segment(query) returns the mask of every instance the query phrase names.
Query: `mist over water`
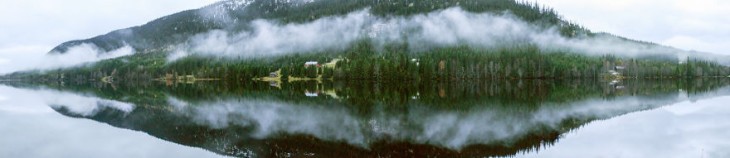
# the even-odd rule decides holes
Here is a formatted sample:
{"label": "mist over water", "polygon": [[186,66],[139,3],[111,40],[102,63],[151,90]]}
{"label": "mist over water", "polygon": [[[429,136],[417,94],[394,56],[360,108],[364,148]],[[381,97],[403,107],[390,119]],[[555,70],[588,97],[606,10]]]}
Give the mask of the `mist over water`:
{"label": "mist over water", "polygon": [[548,103],[543,104],[536,110],[519,110],[515,108],[495,106],[486,104],[459,110],[438,110],[428,106],[409,103],[403,111],[382,110],[387,107],[378,106],[371,107],[373,112],[365,115],[356,113],[343,106],[305,105],[263,100],[227,100],[190,104],[174,98],[167,99],[176,108],[175,112],[184,115],[199,124],[213,128],[226,128],[230,126],[254,127],[252,136],[259,139],[270,138],[282,133],[312,135],[320,139],[330,141],[344,141],[350,144],[367,148],[372,143],[382,141],[388,138],[392,141],[403,141],[421,144],[429,144],[458,150],[470,145],[487,144],[509,140],[516,140],[543,127],[559,129],[562,122],[569,119],[603,119],[635,111],[654,108],[688,99],[685,93],[675,93],[674,96],[654,97],[645,97],[629,96],[616,98],[611,100],[591,99],[564,104]]}
{"label": "mist over water", "polygon": [[[132,112],[137,107],[128,107],[129,103],[99,98],[91,94],[85,94],[45,88],[31,88],[27,89],[7,86],[2,83],[0,90],[0,100],[0,130],[3,134],[0,138],[0,157],[30,158],[35,157],[73,157],[86,158],[103,157],[116,158],[139,157],[188,157],[192,158],[211,157],[217,157],[217,154],[202,149],[184,146],[171,142],[152,137],[145,133],[128,130],[124,130],[91,120],[79,118],[98,116],[102,111],[112,110],[122,113]],[[65,116],[53,110],[65,111],[61,108],[78,115],[71,117]]]}
{"label": "mist over water", "polygon": [[[198,147],[223,155],[247,157],[252,155],[265,157],[280,154],[330,156],[327,151],[335,150],[348,155],[370,155],[375,154],[394,155],[407,149],[423,155],[484,156],[504,156],[533,151],[538,148],[549,148],[571,133],[581,132],[583,126],[623,117],[628,114],[652,111],[677,103],[705,100],[730,94],[730,89],[723,80],[698,80],[682,82],[644,81],[626,81],[613,85],[601,82],[572,82],[526,81],[518,87],[495,84],[451,84],[416,87],[394,84],[374,89],[367,83],[340,84],[321,83],[290,83],[282,85],[281,89],[262,82],[231,89],[212,84],[205,88],[195,84],[170,85],[165,83],[153,83],[137,88],[131,85],[83,84],[51,85],[56,88],[32,88],[32,92],[57,113],[74,118],[85,118],[120,128],[143,132],[160,139],[188,146]],[[392,90],[409,92],[395,95]],[[571,92],[583,89],[590,90],[583,92]]]}
{"label": "mist over water", "polygon": [[36,95],[38,95],[40,99],[51,107],[57,110],[63,110],[75,114],[79,116],[87,117],[96,115],[99,111],[107,109],[111,109],[120,111],[124,113],[130,113],[136,108],[135,104],[119,101],[99,98],[93,95],[86,94],[86,95],[67,92],[52,90],[43,89],[38,91],[37,91]]}
{"label": "mist over water", "polygon": [[[58,52],[52,52],[32,58],[13,60],[12,67],[17,71],[37,70],[44,71],[62,68],[66,68],[89,65],[102,60],[116,58],[135,54],[137,52],[131,46],[127,45],[111,51],[105,51],[92,44],[87,43],[72,47],[70,47],[67,51],[62,53]],[[0,76],[4,73],[11,73],[9,72],[0,72]]]}

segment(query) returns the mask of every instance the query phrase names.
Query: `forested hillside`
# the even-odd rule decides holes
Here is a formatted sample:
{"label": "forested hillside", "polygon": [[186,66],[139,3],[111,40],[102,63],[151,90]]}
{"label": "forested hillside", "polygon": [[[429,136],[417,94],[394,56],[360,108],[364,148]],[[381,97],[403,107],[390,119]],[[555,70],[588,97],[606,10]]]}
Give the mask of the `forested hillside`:
{"label": "forested hillside", "polygon": [[[120,81],[149,80],[153,79],[170,80],[190,80],[181,78],[191,76],[195,79],[238,80],[248,80],[264,77],[270,77],[277,81],[286,80],[375,80],[379,81],[448,80],[490,79],[494,80],[505,79],[606,79],[610,80],[631,78],[644,79],[649,78],[653,79],[723,77],[730,73],[730,68],[714,63],[695,60],[679,61],[675,59],[639,59],[610,56],[593,57],[562,52],[543,52],[531,46],[496,50],[482,50],[465,47],[443,48],[416,54],[408,54],[403,48],[393,47],[377,54],[367,43],[362,43],[346,52],[316,53],[298,54],[273,58],[269,60],[249,59],[233,59],[197,56],[189,56],[167,64],[163,55],[154,53],[137,55],[98,62],[92,66],[53,70],[42,73],[17,73],[9,75],[10,78],[39,80],[98,81],[110,76]],[[305,62],[317,61],[318,65],[306,66]],[[327,62],[338,61],[332,66],[324,66]],[[278,71],[280,74],[271,74]]]}
{"label": "forested hillside", "polygon": [[[63,54],[71,48],[83,44],[92,44],[105,52],[128,46],[138,52],[133,55],[70,68],[20,72],[7,75],[2,78],[54,81],[101,81],[108,82],[150,80],[161,80],[185,82],[199,80],[219,80],[232,81],[255,80],[274,82],[341,80],[406,81],[431,80],[443,81],[466,80],[547,79],[589,79],[606,80],[651,78],[655,79],[723,77],[730,75],[730,68],[720,63],[691,55],[683,55],[683,51],[646,42],[637,41],[603,33],[594,33],[576,24],[562,20],[554,10],[539,5],[511,0],[435,0],[417,1],[395,0],[227,0],[198,9],[185,11],[158,19],[144,25],[116,31],[89,39],[66,42],[53,49],[51,53]],[[285,29],[318,26],[306,24],[333,16],[335,20],[320,22],[329,25],[339,25],[338,20],[350,18],[349,14],[360,11],[368,12],[367,16],[377,16],[373,26],[380,26],[379,22],[394,25],[405,25],[404,29],[394,29],[396,41],[388,37],[375,38],[373,30],[364,30],[350,43],[336,43],[337,48],[320,47],[318,42],[296,40],[290,45],[307,45],[301,50],[288,50],[282,53],[273,51],[282,47],[289,48],[289,43],[271,46],[266,49],[234,49],[240,47],[249,48],[247,39],[262,34],[261,25],[281,28],[273,29],[274,35],[288,35]],[[411,27],[410,25],[439,25],[430,19],[433,15],[451,18],[452,14],[461,14],[478,13],[465,15],[466,20],[493,20],[486,23],[507,23],[487,28],[497,30],[482,30],[490,37],[457,37],[453,40],[433,41],[442,39],[418,39],[435,32],[428,32],[428,26]],[[554,43],[565,45],[584,44],[579,49],[563,46],[552,46],[554,40],[561,41]],[[591,48],[594,42],[616,43],[616,48],[605,44],[597,48]],[[300,33],[295,35],[320,37],[312,34],[329,32]],[[326,43],[345,39],[316,39]],[[454,30],[446,30],[459,33],[461,25],[455,23]],[[425,22],[414,24],[401,24],[414,21],[420,19]],[[480,46],[485,39],[489,41],[490,46]],[[180,51],[189,53],[172,59]],[[264,41],[278,38],[263,36]],[[332,37],[346,37],[341,32]],[[505,30],[514,34],[500,35]],[[481,28],[467,28],[473,31]]]}
{"label": "forested hillside", "polygon": [[[79,108],[60,102],[49,102],[52,109],[66,116],[91,119],[117,127],[140,131],[165,140],[189,146],[198,147],[224,155],[247,157],[232,151],[252,150],[260,154],[279,153],[279,147],[294,145],[292,155],[303,155],[318,151],[319,156],[335,153],[333,157],[345,157],[359,154],[402,155],[404,148],[418,154],[431,154],[452,157],[510,156],[516,153],[546,148],[553,145],[567,133],[572,132],[590,122],[607,119],[629,113],[657,108],[675,103],[700,100],[726,93],[729,79],[700,79],[696,80],[631,80],[615,85],[611,85],[588,81],[547,81],[539,80],[487,82],[425,83],[383,84],[375,82],[344,82],[336,83],[296,82],[277,88],[261,82],[239,82],[235,85],[219,82],[207,84],[178,84],[168,85],[158,82],[106,84],[92,84],[56,83],[40,85],[31,83],[13,82],[9,86],[30,89],[42,88],[92,97],[98,97],[100,101],[83,104],[97,108]],[[419,135],[424,128],[422,120],[433,120],[432,116],[445,116],[464,122],[475,121],[475,128],[468,128],[472,133],[488,131],[495,128],[512,127],[530,122],[525,128],[518,128],[510,136],[464,143],[455,149],[438,142],[401,144],[399,140]],[[263,126],[259,123],[242,123],[252,119],[269,117],[254,117],[260,110],[263,115],[277,117],[294,117],[292,125],[304,123],[321,129],[334,129],[346,127],[350,130],[365,131],[346,137],[368,139],[363,145],[311,133],[276,131],[275,137],[252,137],[250,131],[271,131],[266,127],[288,127],[284,126]],[[295,116],[333,120],[337,123],[335,128],[327,128],[321,120],[299,119]],[[392,129],[409,129],[402,134],[378,133],[383,126]],[[211,125],[201,118],[224,118]],[[535,120],[535,116],[554,116],[558,119]],[[389,120],[402,120],[405,122],[387,127]],[[330,114],[342,114],[349,117],[317,117]],[[460,130],[448,127],[447,132]],[[481,138],[486,134],[473,135]],[[282,140],[271,143],[270,139]],[[312,114],[312,110],[322,111]],[[366,137],[357,137],[362,133]],[[483,117],[490,119],[473,119]],[[307,139],[293,139],[302,137]]]}
{"label": "forested hillside", "polygon": [[91,43],[107,51],[117,49],[127,44],[142,52],[159,51],[185,41],[192,35],[216,29],[222,29],[230,31],[240,31],[250,29],[250,22],[257,19],[267,19],[276,20],[285,23],[300,23],[309,22],[324,17],[346,14],[357,10],[370,9],[373,14],[381,16],[387,16],[410,15],[435,11],[452,7],[460,7],[470,12],[489,12],[497,14],[513,14],[522,19],[545,27],[560,26],[560,32],[567,36],[579,35],[589,33],[578,25],[563,21],[554,10],[542,7],[536,4],[522,3],[511,0],[429,0],[419,1],[397,0],[226,0],[195,10],[189,10],[160,18],[143,25],[114,31],[107,34],[84,40],[78,40],[66,42],[53,49],[50,53],[64,53],[71,47],[86,43]]}

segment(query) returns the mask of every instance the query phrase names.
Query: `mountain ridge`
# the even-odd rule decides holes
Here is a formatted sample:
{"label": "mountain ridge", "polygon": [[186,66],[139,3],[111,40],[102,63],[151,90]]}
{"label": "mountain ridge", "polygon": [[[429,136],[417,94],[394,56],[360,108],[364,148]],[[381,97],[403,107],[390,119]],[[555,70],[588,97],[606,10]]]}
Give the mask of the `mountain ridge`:
{"label": "mountain ridge", "polygon": [[190,9],[156,19],[141,25],[117,30],[87,39],[72,40],[61,44],[49,51],[50,54],[63,54],[73,47],[85,44],[93,44],[103,52],[108,52],[128,45],[138,52],[159,52],[172,53],[173,49],[185,44],[196,36],[218,30],[235,33],[252,31],[251,22],[258,20],[269,20],[281,25],[311,22],[325,17],[340,16],[364,9],[376,16],[389,17],[407,16],[432,12],[455,7],[461,8],[467,12],[476,13],[491,13],[499,15],[512,15],[531,24],[545,29],[554,28],[558,29],[560,35],[569,38],[579,38],[590,39],[596,37],[612,38],[623,41],[627,44],[633,44],[644,47],[654,47],[683,56],[690,56],[697,59],[713,61],[726,65],[730,65],[730,60],[718,60],[729,56],[693,51],[683,50],[650,42],[635,40],[604,32],[595,33],[577,24],[565,20],[554,10],[539,4],[512,0],[489,0],[485,1],[469,0],[435,0],[410,2],[406,1],[382,0],[356,0],[352,1],[330,0],[225,0],[196,9]]}
{"label": "mountain ridge", "polygon": [[[438,0],[416,1],[376,0],[314,0],[308,1],[230,0],[216,3],[197,9],[184,11],[157,19],[143,25],[115,31],[89,39],[66,42],[53,49],[49,54],[62,54],[79,45],[92,45],[100,54],[121,48],[134,49],[133,55],[108,59],[78,67],[63,67],[50,71],[14,73],[4,78],[26,78],[46,80],[68,80],[69,76],[78,81],[86,80],[111,82],[115,78],[131,81],[155,79],[162,80],[217,79],[234,81],[251,80],[257,81],[364,80],[434,80],[442,81],[470,79],[600,79],[608,80],[628,78],[689,78],[725,76],[730,74],[728,58],[724,56],[685,51],[649,42],[638,41],[607,33],[595,33],[574,23],[564,20],[553,10],[535,3],[520,2],[512,0]],[[327,63],[323,69],[318,63]],[[319,65],[317,69],[310,68],[311,65]]]}
{"label": "mountain ridge", "polygon": [[[542,9],[536,4],[522,3],[510,0],[502,0],[480,1],[467,0],[463,2],[452,0],[439,0],[408,3],[397,1],[392,1],[377,3],[367,0],[345,1],[351,3],[342,3],[338,0],[310,0],[305,3],[298,3],[290,1],[246,0],[225,0],[197,9],[186,10],[153,20],[145,24],[114,31],[87,39],[82,39],[65,42],[53,48],[49,53],[65,53],[69,48],[86,43],[95,45],[104,51],[109,51],[129,45],[139,52],[145,52],[145,50],[171,46],[185,42],[192,36],[212,30],[223,30],[236,32],[247,29],[251,21],[259,19],[267,19],[281,22],[282,24],[312,21],[324,17],[340,15],[367,8],[371,9],[374,14],[385,16],[393,16],[423,13],[454,7],[463,7],[466,11],[475,13],[488,12],[504,12],[508,11],[514,14],[514,8],[522,8],[524,13],[516,14],[523,20],[541,23],[537,21],[548,21],[552,26],[559,23],[566,26],[560,26],[573,31],[589,31],[577,25],[566,21],[562,21],[552,9]],[[407,6],[416,4],[431,5],[428,9],[410,11],[401,11],[400,7],[413,8]],[[467,5],[473,3],[480,3],[481,8]],[[341,9],[326,10],[336,5]],[[566,29],[563,34],[568,34]],[[304,10],[304,14],[298,14]],[[527,19],[528,15],[533,17]]]}

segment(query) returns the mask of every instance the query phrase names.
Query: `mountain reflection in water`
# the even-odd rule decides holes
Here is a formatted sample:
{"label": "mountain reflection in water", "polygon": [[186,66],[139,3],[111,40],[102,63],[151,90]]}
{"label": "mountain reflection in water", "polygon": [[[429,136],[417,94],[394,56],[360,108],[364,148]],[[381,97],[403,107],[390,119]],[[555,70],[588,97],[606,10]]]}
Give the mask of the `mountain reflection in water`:
{"label": "mountain reflection in water", "polygon": [[317,82],[271,83],[256,82],[232,84],[215,82],[191,84],[129,83],[125,85],[53,83],[49,84],[5,83],[15,87],[37,88],[41,91],[51,91],[56,94],[46,99],[53,109],[66,116],[92,119],[117,127],[144,132],[156,137],[183,145],[199,147],[223,155],[245,157],[422,157],[462,157],[507,156],[543,148],[557,142],[563,134],[596,120],[607,119],[633,112],[651,109],[687,100],[695,100],[730,94],[726,86],[730,81],[723,79],[701,80],[630,80],[619,82],[604,82],[584,80],[536,80],[428,83],[410,82]]}

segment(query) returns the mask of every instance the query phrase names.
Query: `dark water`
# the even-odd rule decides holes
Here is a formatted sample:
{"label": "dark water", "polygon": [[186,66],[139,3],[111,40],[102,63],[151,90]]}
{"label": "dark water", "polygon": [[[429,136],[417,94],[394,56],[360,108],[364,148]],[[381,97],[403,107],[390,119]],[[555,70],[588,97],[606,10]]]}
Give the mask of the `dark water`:
{"label": "dark water", "polygon": [[491,157],[495,156],[548,157],[730,157],[730,133],[730,105],[730,79],[705,79],[701,80],[631,80],[616,82],[573,80],[473,81],[439,83],[409,82],[305,82],[283,83],[250,82],[230,84],[225,82],[93,84],[69,83],[36,83],[6,82],[0,88],[0,157],[293,157]]}

